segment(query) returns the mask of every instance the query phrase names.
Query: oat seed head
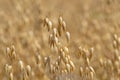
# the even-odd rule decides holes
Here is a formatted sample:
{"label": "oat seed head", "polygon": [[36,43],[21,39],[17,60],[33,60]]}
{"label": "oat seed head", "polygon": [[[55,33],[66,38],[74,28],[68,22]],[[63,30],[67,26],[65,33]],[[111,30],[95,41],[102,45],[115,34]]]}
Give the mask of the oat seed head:
{"label": "oat seed head", "polygon": [[70,33],[68,32],[66,32],[66,37],[68,44],[70,41]]}
{"label": "oat seed head", "polygon": [[21,71],[23,71],[24,67],[23,61],[21,60],[19,60],[18,65],[19,66]]}

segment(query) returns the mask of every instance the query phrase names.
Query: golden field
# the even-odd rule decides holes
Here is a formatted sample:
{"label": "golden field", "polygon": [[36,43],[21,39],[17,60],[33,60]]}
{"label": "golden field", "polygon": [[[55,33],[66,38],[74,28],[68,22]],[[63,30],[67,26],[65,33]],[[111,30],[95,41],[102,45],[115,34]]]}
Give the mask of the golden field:
{"label": "golden field", "polygon": [[120,0],[0,0],[0,80],[120,80]]}

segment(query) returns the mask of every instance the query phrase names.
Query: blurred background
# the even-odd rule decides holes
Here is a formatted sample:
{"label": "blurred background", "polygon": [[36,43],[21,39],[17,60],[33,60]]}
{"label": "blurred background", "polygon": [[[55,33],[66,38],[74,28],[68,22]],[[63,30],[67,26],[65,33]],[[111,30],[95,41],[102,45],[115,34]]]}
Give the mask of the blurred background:
{"label": "blurred background", "polygon": [[[44,35],[43,24],[43,20],[46,16],[47,17],[55,24],[57,24],[58,17],[61,15],[66,22],[67,26],[67,30],[71,33],[71,41],[69,45],[70,48],[73,49],[72,54],[76,54],[75,49],[76,51],[76,47],[83,46],[81,47],[89,48],[94,47],[95,49],[94,53],[94,57],[92,61],[92,65],[96,68],[97,64],[96,59],[99,57],[105,56],[110,58],[112,57],[113,49],[112,43],[113,41],[113,35],[116,34],[120,37],[120,0],[0,0],[0,69],[0,76],[1,80],[4,80],[4,75],[2,71],[2,67],[3,68],[5,63],[7,63],[5,55],[5,48],[11,44],[14,44],[17,54],[24,60],[25,56],[26,58],[26,63],[32,64],[32,62],[29,62],[29,58],[33,58],[32,57],[34,50],[34,44],[36,40],[40,44],[42,48],[45,48],[40,51],[45,54],[48,54],[50,50],[47,50],[48,46],[48,44],[42,43],[47,39]],[[99,80],[99,76],[96,76],[96,79]],[[32,55],[28,55],[28,53],[30,54]],[[105,79],[108,80],[110,79]]]}

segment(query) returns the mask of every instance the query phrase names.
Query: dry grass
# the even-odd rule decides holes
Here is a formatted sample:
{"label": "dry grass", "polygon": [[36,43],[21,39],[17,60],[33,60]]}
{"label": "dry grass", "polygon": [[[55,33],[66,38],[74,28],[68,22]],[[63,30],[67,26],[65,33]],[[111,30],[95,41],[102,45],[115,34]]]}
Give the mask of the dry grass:
{"label": "dry grass", "polygon": [[9,0],[0,0],[0,69],[0,80],[119,80],[120,78],[120,17],[119,13],[120,7],[120,1],[118,0],[71,0],[67,1],[63,0]]}

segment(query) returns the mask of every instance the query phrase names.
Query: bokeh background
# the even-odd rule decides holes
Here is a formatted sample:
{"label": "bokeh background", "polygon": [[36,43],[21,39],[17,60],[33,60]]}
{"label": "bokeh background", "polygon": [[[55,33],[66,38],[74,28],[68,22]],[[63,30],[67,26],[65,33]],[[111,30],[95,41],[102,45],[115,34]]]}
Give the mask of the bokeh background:
{"label": "bokeh background", "polygon": [[[71,48],[71,55],[73,55],[73,59],[75,63],[80,62],[76,60],[77,54],[77,47],[81,46],[87,48],[89,48],[94,47],[95,51],[94,52],[94,59],[93,57],[91,64],[94,66],[95,70],[99,73],[95,77],[96,80],[101,80],[100,76],[101,74],[97,68],[98,63],[97,61],[98,57],[102,57],[105,56],[109,58],[112,58],[113,50],[112,41],[113,43],[113,35],[116,34],[120,37],[120,0],[0,0],[0,79],[2,80],[6,80],[4,71],[3,70],[5,63],[7,63],[7,58],[5,54],[5,50],[10,44],[14,44],[15,48],[16,48],[16,52],[21,58],[21,59],[25,61],[25,63],[30,64],[32,65],[32,61],[34,53],[34,46],[37,40],[41,47],[41,53],[45,55],[49,55],[50,49],[49,48],[48,44],[46,44],[47,39],[45,31],[47,31],[42,26],[44,17],[48,17],[56,26],[59,15],[62,15],[64,20],[65,20],[67,25],[67,29],[71,34],[71,41],[69,45],[69,48]],[[107,77],[105,80],[109,80]]]}

